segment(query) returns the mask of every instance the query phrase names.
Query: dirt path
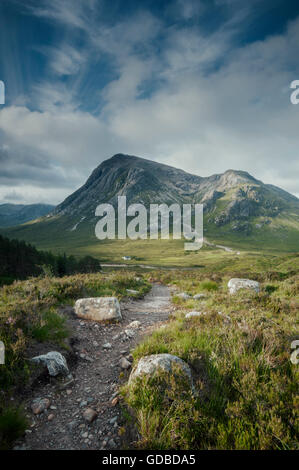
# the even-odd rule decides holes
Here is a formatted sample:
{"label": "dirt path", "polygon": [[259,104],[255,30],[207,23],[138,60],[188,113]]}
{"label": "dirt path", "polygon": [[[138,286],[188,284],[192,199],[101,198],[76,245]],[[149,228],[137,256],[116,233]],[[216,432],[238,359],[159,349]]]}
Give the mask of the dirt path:
{"label": "dirt path", "polygon": [[[75,341],[73,347],[76,360],[71,370],[74,379],[73,383],[61,391],[57,385],[57,381],[48,377],[39,383],[27,400],[27,415],[31,424],[24,439],[16,444],[15,449],[121,449],[121,443],[119,435],[119,428],[122,423],[121,411],[118,404],[113,406],[111,402],[117,395],[120,373],[122,369],[119,363],[122,356],[131,361],[130,352],[142,338],[146,334],[168,319],[171,308],[169,300],[170,296],[168,287],[154,284],[150,293],[141,300],[131,300],[120,303],[123,319],[119,324],[103,326],[94,322],[80,320],[76,318],[71,307],[64,307],[64,311],[68,314]],[[47,398],[52,402],[49,409],[38,415],[33,415],[31,408],[32,401],[36,398]],[[89,407],[98,413],[97,418],[90,424],[84,419],[83,414]],[[130,323],[137,320],[141,323],[139,328],[127,327]],[[103,347],[107,343],[111,343],[111,348]]]}
{"label": "dirt path", "polygon": [[[206,244],[208,246],[215,247],[221,249],[222,249],[227,252],[234,253],[236,252],[232,249],[232,248],[222,245],[215,244],[211,242],[209,242],[205,237],[204,240],[204,244]],[[238,252],[236,253],[240,254],[240,252]]]}

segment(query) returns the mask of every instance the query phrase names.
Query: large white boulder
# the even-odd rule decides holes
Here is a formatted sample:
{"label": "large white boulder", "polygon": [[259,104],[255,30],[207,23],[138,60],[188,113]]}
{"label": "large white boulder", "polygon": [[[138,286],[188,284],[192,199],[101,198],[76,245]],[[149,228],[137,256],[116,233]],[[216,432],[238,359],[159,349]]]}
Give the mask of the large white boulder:
{"label": "large white boulder", "polygon": [[160,371],[164,371],[170,374],[175,371],[177,374],[177,372],[185,378],[189,384],[192,389],[193,387],[193,383],[192,378],[191,371],[188,365],[180,358],[176,356],[169,354],[163,353],[165,354],[158,354],[146,356],[142,357],[132,371],[129,378],[129,384],[135,381],[136,378],[145,376],[152,377],[156,375]]}
{"label": "large white boulder", "polygon": [[48,371],[51,376],[56,376],[60,374],[64,375],[68,375],[69,371],[65,357],[59,352],[55,351],[51,351],[44,355],[37,356],[32,358],[31,360],[33,363],[42,364],[48,368]]}
{"label": "large white boulder", "polygon": [[116,297],[96,297],[94,298],[88,298],[78,299],[75,303],[74,309],[76,314],[78,317],[98,322],[105,321],[110,321],[114,320],[118,321],[122,319],[119,302]]}
{"label": "large white boulder", "polygon": [[260,285],[259,282],[253,280],[247,279],[233,278],[228,282],[228,286],[230,294],[235,294],[238,290],[242,289],[246,289],[256,291],[254,292],[259,293],[260,289]]}

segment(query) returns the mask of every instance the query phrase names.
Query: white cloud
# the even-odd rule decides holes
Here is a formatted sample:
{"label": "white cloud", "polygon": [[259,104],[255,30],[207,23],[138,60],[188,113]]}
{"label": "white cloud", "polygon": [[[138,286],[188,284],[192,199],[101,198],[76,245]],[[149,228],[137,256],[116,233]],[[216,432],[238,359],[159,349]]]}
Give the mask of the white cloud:
{"label": "white cloud", "polygon": [[34,15],[59,22],[70,27],[85,30],[93,12],[96,4],[96,0],[52,0],[50,3],[46,0],[40,0],[37,5],[27,6]]}
{"label": "white cloud", "polygon": [[[139,155],[173,165],[203,176],[224,171],[229,168],[245,170],[268,183],[275,184],[293,193],[298,193],[298,120],[299,107],[290,104],[288,87],[291,81],[299,77],[299,68],[296,62],[299,33],[299,20],[292,21],[285,33],[237,48],[234,43],[237,32],[248,11],[244,8],[214,33],[208,35],[198,28],[168,26],[147,12],[108,27],[91,21],[86,12],[94,8],[94,2],[89,2],[87,10],[83,10],[83,3],[77,0],[69,12],[69,3],[55,0],[50,11],[44,4],[35,10],[36,14],[66,24],[70,27],[82,30],[87,37],[87,49],[83,54],[67,42],[50,51],[50,67],[58,76],[75,74],[86,66],[86,54],[107,55],[116,76],[100,92],[105,104],[98,116],[80,110],[76,87],[69,87],[56,81],[39,83],[34,90],[34,102],[38,111],[32,111],[28,103],[3,108],[0,112],[0,128],[11,156],[16,147],[47,161],[51,172],[50,180],[55,188],[59,188],[60,179],[55,180],[55,172],[62,174],[69,188],[75,189],[103,159],[119,152]],[[49,194],[48,202],[58,202],[58,196],[63,197],[72,190],[48,190],[36,182],[31,184],[19,188],[27,201]],[[190,2],[183,16],[188,18],[195,4]],[[14,158],[14,165],[24,165],[24,161]],[[18,179],[10,187],[17,190],[20,183]],[[36,188],[35,195],[30,197],[30,188]],[[157,39],[162,41],[157,54]]]}
{"label": "white cloud", "polygon": [[48,52],[50,55],[50,66],[54,73],[60,76],[67,75],[71,75],[75,74],[79,71],[81,66],[85,63],[86,59],[86,53],[79,50],[69,44],[65,44],[58,48],[50,48]]}
{"label": "white cloud", "polygon": [[58,106],[57,112],[32,112],[28,108],[11,106],[3,109],[0,113],[0,129],[9,137],[20,145],[33,148],[41,153],[46,155],[61,166],[66,165],[66,166],[73,165],[79,168],[86,166],[86,155],[88,156],[89,164],[95,164],[99,158],[99,150],[106,147],[109,143],[109,136],[105,125],[98,119],[87,113],[77,111],[71,112],[65,111]]}

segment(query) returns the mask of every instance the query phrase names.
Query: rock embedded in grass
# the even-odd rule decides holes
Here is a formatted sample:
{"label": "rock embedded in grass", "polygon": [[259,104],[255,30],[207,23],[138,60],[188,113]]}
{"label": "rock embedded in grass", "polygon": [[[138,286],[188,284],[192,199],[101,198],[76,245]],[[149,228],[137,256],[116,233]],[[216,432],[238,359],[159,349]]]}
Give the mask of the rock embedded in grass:
{"label": "rock embedded in grass", "polygon": [[230,294],[234,294],[241,289],[253,290],[258,294],[260,290],[260,286],[259,282],[253,280],[247,279],[233,278],[229,280],[228,284],[229,292]]}
{"label": "rock embedded in grass", "polygon": [[125,370],[130,368],[131,367],[131,363],[124,357],[122,357],[119,362],[120,367]]}
{"label": "rock embedded in grass", "polygon": [[202,293],[198,293],[200,294],[195,294],[193,297],[193,299],[198,300],[205,299],[206,297],[206,295]]}
{"label": "rock embedded in grass", "polygon": [[190,312],[189,312],[185,314],[185,317],[186,319],[195,317],[199,317],[205,314],[205,313],[194,311]]}
{"label": "rock embedded in grass", "polygon": [[177,295],[179,298],[186,299],[190,299],[191,297],[190,295],[184,292],[182,293],[181,293]]}
{"label": "rock embedded in grass", "polygon": [[106,321],[120,321],[122,318],[119,302],[116,297],[95,297],[93,298],[88,298],[78,299],[75,303],[74,309],[77,316],[82,318],[99,322]]}
{"label": "rock embedded in grass", "polygon": [[180,358],[170,354],[165,353],[161,354],[157,354],[142,357],[132,371],[129,378],[129,385],[131,384],[139,377],[147,376],[152,377],[156,376],[160,371],[165,372],[169,374],[175,373],[177,375],[179,371],[180,376],[184,377],[192,389],[193,387],[193,383],[192,376],[190,368],[187,363]]}
{"label": "rock embedded in grass", "polygon": [[69,371],[66,360],[63,355],[59,352],[55,351],[51,351],[44,355],[36,356],[30,360],[34,363],[41,363],[47,367],[48,371],[51,376],[56,376],[60,374],[64,375],[65,376],[69,374]]}

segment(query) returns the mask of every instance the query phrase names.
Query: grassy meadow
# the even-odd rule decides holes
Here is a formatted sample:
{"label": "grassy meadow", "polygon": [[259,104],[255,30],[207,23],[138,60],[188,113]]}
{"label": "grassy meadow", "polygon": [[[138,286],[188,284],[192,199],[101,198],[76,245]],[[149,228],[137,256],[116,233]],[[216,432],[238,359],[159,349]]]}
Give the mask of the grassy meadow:
{"label": "grassy meadow", "polygon": [[[226,273],[216,272],[208,277],[198,271],[188,271],[178,270],[171,273],[153,273],[150,277],[176,288],[178,293],[185,292],[191,295],[204,292],[206,298],[202,300],[189,299],[185,300],[175,295],[171,298],[176,310],[167,326],[157,330],[137,347],[133,353],[135,362],[144,355],[164,353],[174,354],[188,363],[195,379],[196,394],[189,393],[169,377],[165,378],[144,379],[134,387],[123,386],[122,392],[125,402],[134,418],[137,440],[136,447],[144,449],[242,449],[298,449],[298,404],[299,367],[290,361],[292,340],[298,339],[299,281],[298,266],[293,274],[272,271],[255,273],[254,278],[260,281],[262,288],[258,295],[243,290],[234,295],[228,294],[227,283],[230,278]],[[201,316],[186,319],[185,314],[191,311],[203,312]]]}
{"label": "grassy meadow", "polygon": [[[38,219],[16,227],[1,229],[0,233],[11,239],[15,238],[32,244],[40,250],[50,251],[54,254],[60,254],[64,253],[78,257],[91,256],[103,263],[125,263],[122,256],[132,256],[132,264],[147,264],[157,266],[178,266],[195,267],[207,264],[209,269],[213,269],[213,259],[237,263],[237,256],[247,257],[250,253],[257,259],[264,254],[273,256],[298,252],[298,241],[299,219],[294,208],[294,214],[274,217],[270,225],[265,224],[257,229],[257,225],[263,223],[263,218],[255,217],[250,222],[250,230],[245,233],[232,230],[232,223],[219,227],[211,222],[208,215],[204,215],[204,236],[214,243],[230,247],[234,250],[235,254],[226,252],[220,253],[224,250],[215,249],[205,246],[197,252],[184,251],[184,239],[178,240],[132,240],[128,239],[124,240],[98,240],[95,235],[95,228],[98,218],[91,215],[81,222],[79,216],[56,216],[49,218]],[[235,255],[238,251],[241,255]]]}

